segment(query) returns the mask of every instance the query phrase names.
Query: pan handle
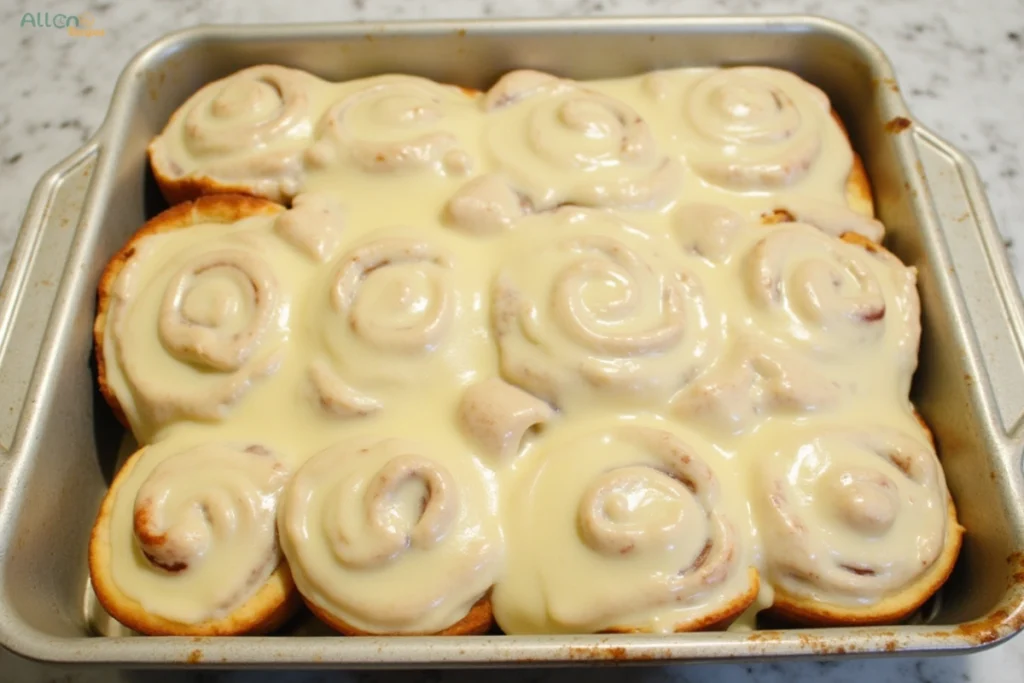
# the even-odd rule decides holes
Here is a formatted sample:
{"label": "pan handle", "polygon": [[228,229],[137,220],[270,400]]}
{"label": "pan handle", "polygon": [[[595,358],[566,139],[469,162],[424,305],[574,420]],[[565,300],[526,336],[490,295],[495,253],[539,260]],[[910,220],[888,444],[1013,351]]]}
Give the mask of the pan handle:
{"label": "pan handle", "polygon": [[923,126],[914,125],[915,140],[925,177],[930,188],[938,227],[947,245],[952,270],[961,292],[983,370],[987,375],[996,413],[1006,435],[1012,442],[1019,442],[1024,434],[1024,307],[1003,241],[990,210],[978,172],[970,159]]}
{"label": "pan handle", "polygon": [[13,450],[17,432],[26,407],[26,401],[66,267],[69,253],[82,219],[87,213],[86,198],[101,149],[98,135],[47,172],[34,189],[0,289],[0,469],[4,463],[4,455]]}

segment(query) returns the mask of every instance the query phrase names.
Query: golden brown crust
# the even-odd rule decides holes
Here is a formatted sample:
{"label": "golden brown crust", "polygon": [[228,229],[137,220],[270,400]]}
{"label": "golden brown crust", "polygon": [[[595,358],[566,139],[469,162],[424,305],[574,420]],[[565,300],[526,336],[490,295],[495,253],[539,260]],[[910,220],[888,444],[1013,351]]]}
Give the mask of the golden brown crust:
{"label": "golden brown crust", "polygon": [[110,570],[111,552],[109,529],[112,519],[112,509],[120,487],[146,451],[144,446],[129,458],[116,476],[102,503],[90,536],[88,562],[92,586],[101,605],[116,620],[135,631],[149,635],[213,636],[224,635],[263,634],[274,630],[292,616],[300,603],[288,565],[283,559],[258,592],[230,614],[217,620],[193,624],[183,624],[149,613],[135,600],[123,594],[113,581]]}
{"label": "golden brown crust", "polygon": [[154,161],[152,147],[147,150],[149,157],[150,165],[155,179],[163,197],[172,207],[177,204],[208,196],[221,195],[240,195],[259,198],[258,194],[249,186],[242,184],[232,184],[223,182],[204,176],[185,176],[176,178],[164,172],[162,168]]}
{"label": "golden brown crust", "polygon": [[882,245],[877,243],[858,233],[846,232],[841,235],[839,239],[845,243],[860,247],[874,255],[880,255],[891,258],[900,263],[903,263],[900,259]]}
{"label": "golden brown crust", "polygon": [[146,222],[110,260],[102,273],[98,287],[97,311],[93,329],[98,382],[100,391],[121,424],[130,429],[126,415],[107,379],[107,372],[104,345],[105,328],[112,294],[118,275],[133,256],[139,243],[148,236],[186,228],[202,223],[229,224],[250,216],[271,215],[283,211],[284,207],[268,200],[242,195],[213,195],[173,206]]}
{"label": "golden brown crust", "polygon": [[851,210],[868,217],[875,217],[872,188],[861,157],[854,149],[847,128],[838,113],[833,109],[830,114],[843,133],[850,145],[853,158],[851,169],[847,178],[845,194],[848,206]]}
{"label": "golden brown crust", "polygon": [[847,205],[854,211],[868,217],[875,217],[875,213],[872,189],[868,176],[861,157],[853,151],[853,164],[847,180],[846,191]]}
{"label": "golden brown crust", "polygon": [[431,633],[408,633],[368,632],[353,626],[335,615],[331,614],[303,596],[303,600],[312,613],[323,622],[341,634],[348,636],[401,636],[422,635],[445,636],[479,635],[488,632],[494,623],[491,599],[488,593],[474,604],[463,619],[440,631]]}
{"label": "golden brown crust", "polygon": [[[722,630],[726,628],[749,607],[757,598],[760,587],[759,575],[756,569],[752,567],[748,570],[750,581],[747,591],[725,604],[717,611],[701,618],[678,625],[674,630],[676,633]],[[604,633],[632,634],[650,632],[646,629],[626,626],[616,626],[600,631]]]}

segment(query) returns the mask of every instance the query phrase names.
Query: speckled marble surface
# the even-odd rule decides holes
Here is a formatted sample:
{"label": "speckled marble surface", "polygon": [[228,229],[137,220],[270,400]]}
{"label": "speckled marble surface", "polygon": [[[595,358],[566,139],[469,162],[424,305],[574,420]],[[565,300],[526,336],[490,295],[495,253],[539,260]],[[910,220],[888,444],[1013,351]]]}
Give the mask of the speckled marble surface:
{"label": "speckled marble surface", "polygon": [[[0,265],[5,265],[32,187],[43,172],[85,141],[102,121],[116,77],[127,60],[146,43],[175,28],[210,22],[276,22],[520,16],[654,15],[749,13],[811,13],[834,17],[859,28],[877,41],[892,59],[904,94],[917,118],[969,154],[977,163],[1020,280],[1024,263],[1024,199],[1021,154],[1024,144],[1024,129],[1019,122],[1024,100],[1024,80],[1016,76],[1024,66],[1024,2],[1017,0],[908,0],[829,2],[818,0],[319,0],[285,3],[268,0],[98,2],[94,1],[6,0],[0,7],[0,207]],[[956,681],[1013,682],[1024,680],[1024,639],[1019,639],[977,655],[953,658],[742,665],[707,665],[654,669],[587,671],[587,680],[768,682],[803,683],[811,681],[948,683]],[[0,681],[98,681],[142,679],[143,674],[90,669],[82,671],[37,665],[0,651]],[[19,26],[24,12],[91,13],[104,37],[72,40],[64,31]],[[327,681],[325,673],[144,673],[152,681]],[[419,674],[354,674],[329,677],[369,683],[416,679],[426,681],[473,681],[480,674],[423,672]],[[563,670],[488,673],[494,683],[558,680],[568,675]]]}

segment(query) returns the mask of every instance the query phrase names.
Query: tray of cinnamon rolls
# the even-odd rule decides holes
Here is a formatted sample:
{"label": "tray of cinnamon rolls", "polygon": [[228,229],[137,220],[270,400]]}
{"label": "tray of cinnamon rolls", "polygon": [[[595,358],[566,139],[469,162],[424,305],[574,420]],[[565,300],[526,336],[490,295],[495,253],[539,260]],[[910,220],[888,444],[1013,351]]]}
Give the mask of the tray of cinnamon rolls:
{"label": "tray of cinnamon rolls", "polygon": [[[63,245],[68,293],[55,297],[33,369],[66,378],[32,380],[26,397],[40,396],[10,429],[12,444],[39,454],[19,461],[66,463],[15,482],[53,476],[52,504],[35,519],[63,518],[59,581],[29,552],[0,571],[26,571],[78,597],[62,639],[77,628],[75,660],[171,665],[183,661],[385,664],[694,659],[863,651],[962,650],[994,642],[1019,628],[1014,564],[1022,526],[1007,494],[1022,484],[1014,423],[1017,296],[986,246],[995,232],[969,174],[954,185],[944,171],[967,168],[956,152],[906,117],[887,64],[864,38],[830,22],[797,18],[755,27],[752,20],[692,21],[484,23],[453,35],[445,24],[397,26],[366,42],[355,27],[288,28],[236,57],[225,29],[200,29],[164,39],[128,66],[102,140],[62,167],[54,192],[93,175],[77,237]],[[3,644],[44,659],[68,659],[32,634],[63,628],[25,613],[34,592],[3,600],[0,624],[32,623]],[[861,59],[870,79],[796,58],[818,40],[835,60]],[[960,286],[958,273],[981,250],[991,275]],[[30,532],[8,496],[3,543]],[[131,100],[141,72],[166,85],[158,96]],[[948,214],[967,206],[977,240],[955,230]],[[324,41],[341,46],[351,65],[323,62]],[[195,75],[208,41],[224,59]],[[778,54],[778,33],[796,28],[791,53]],[[61,407],[77,395],[89,411]]]}

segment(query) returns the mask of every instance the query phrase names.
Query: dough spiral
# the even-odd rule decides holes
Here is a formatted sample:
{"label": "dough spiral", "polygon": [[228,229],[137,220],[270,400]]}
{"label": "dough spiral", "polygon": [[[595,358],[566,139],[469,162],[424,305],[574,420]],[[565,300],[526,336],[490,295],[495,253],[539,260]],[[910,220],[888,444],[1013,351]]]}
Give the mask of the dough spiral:
{"label": "dough spiral", "polygon": [[886,338],[894,344],[900,366],[915,362],[919,335],[919,304],[915,287],[916,271],[905,267],[885,251],[861,238],[852,237],[853,241],[837,240],[810,226],[799,224],[787,224],[774,228],[754,245],[743,263],[744,284],[756,318],[765,329],[780,338],[833,358],[875,347]]}
{"label": "dough spiral", "polygon": [[125,268],[115,285],[112,318],[113,341],[120,364],[146,424],[154,430],[175,419],[221,421],[258,379],[274,372],[281,359],[284,331],[290,303],[269,260],[260,249],[234,241],[209,248],[187,250],[154,270],[148,260],[161,258],[155,251],[141,250]]}
{"label": "dough spiral", "polygon": [[[815,87],[788,72],[762,67],[739,67],[711,71],[687,84],[681,101],[680,130],[676,138],[689,165],[707,182],[733,190],[775,190],[797,183],[809,174],[822,154],[824,127],[829,118],[830,104],[826,95]],[[649,89],[656,98],[663,98],[672,73],[653,73],[648,80]]]}
{"label": "dough spiral", "polygon": [[325,113],[318,127],[317,140],[306,153],[306,162],[315,168],[328,168],[345,163],[364,173],[404,174],[424,169],[443,175],[463,176],[470,172],[475,161],[461,143],[458,134],[460,124],[475,108],[472,97],[458,88],[411,76],[380,76],[359,82]]}
{"label": "dough spiral", "polygon": [[299,191],[305,180],[301,149],[311,140],[314,121],[313,93],[325,84],[306,72],[270,65],[263,65],[245,69],[201,89],[174,115],[167,129],[177,128],[176,135],[162,134],[149,147],[151,162],[164,190],[183,199],[210,193],[202,187],[231,187],[233,192],[243,190],[278,201],[287,199]]}
{"label": "dough spiral", "polygon": [[197,156],[242,153],[258,150],[282,139],[301,139],[311,133],[309,82],[312,77],[305,73],[282,67],[266,65],[245,69],[206,88],[194,97],[185,119],[185,139],[188,150]]}
{"label": "dough spiral", "polygon": [[502,551],[489,491],[483,478],[466,453],[442,454],[438,448],[401,438],[369,439],[364,437],[327,449],[303,464],[287,488],[279,521],[282,543],[300,591],[314,609],[349,627],[372,633],[430,633],[444,630],[462,619],[491,587]]}
{"label": "dough spiral", "polygon": [[248,600],[262,586],[281,561],[275,523],[278,497],[290,473],[279,457],[262,446],[219,443],[197,445],[162,458],[144,474],[134,477],[133,485],[120,490],[111,525],[130,528],[141,562],[126,562],[115,556],[111,574],[121,591],[140,602],[148,612],[187,625],[223,618]]}
{"label": "dough spiral", "polygon": [[430,372],[432,367],[460,361],[445,352],[451,345],[463,342],[453,337],[464,308],[460,298],[466,294],[458,285],[455,256],[443,247],[421,237],[389,235],[370,240],[342,255],[332,271],[327,299],[327,316],[318,308],[311,319],[322,340],[322,352],[313,359],[310,376],[321,405],[338,416],[362,415],[380,409],[390,388],[405,386]]}
{"label": "dough spiral", "polygon": [[762,523],[768,570],[772,580],[793,594],[815,597],[828,603],[870,604],[905,588],[929,569],[944,549],[949,501],[943,474],[933,450],[925,443],[898,430],[885,427],[853,428],[815,429],[804,438],[787,440],[782,447],[761,459],[757,502],[764,510]]}
{"label": "dough spiral", "polygon": [[664,263],[644,240],[604,213],[566,208],[538,220],[534,228],[544,238],[529,250],[529,258],[517,257],[499,272],[495,285],[493,309],[504,377],[560,407],[581,387],[635,397],[650,391],[672,391],[684,385],[707,361],[717,336],[707,315],[703,291],[695,276]]}
{"label": "dough spiral", "polygon": [[[732,507],[723,504],[719,480],[708,461],[711,451],[695,447],[671,432],[651,427],[620,424],[573,435],[571,442],[543,443],[525,480],[523,493],[513,497],[519,510],[509,532],[514,573],[508,585],[500,584],[495,593],[495,614],[505,632],[592,632],[606,630],[686,630],[730,613],[751,597],[748,573]],[[520,581],[536,574],[537,583]],[[586,458],[572,456],[586,451]]]}
{"label": "dough spiral", "polygon": [[659,209],[674,201],[680,188],[681,170],[676,162],[662,152],[647,122],[632,108],[620,100],[544,74],[513,72],[500,79],[484,100],[490,110],[486,140],[492,155],[501,169],[510,175],[513,185],[529,198],[532,209],[545,210],[564,204],[623,209]]}

